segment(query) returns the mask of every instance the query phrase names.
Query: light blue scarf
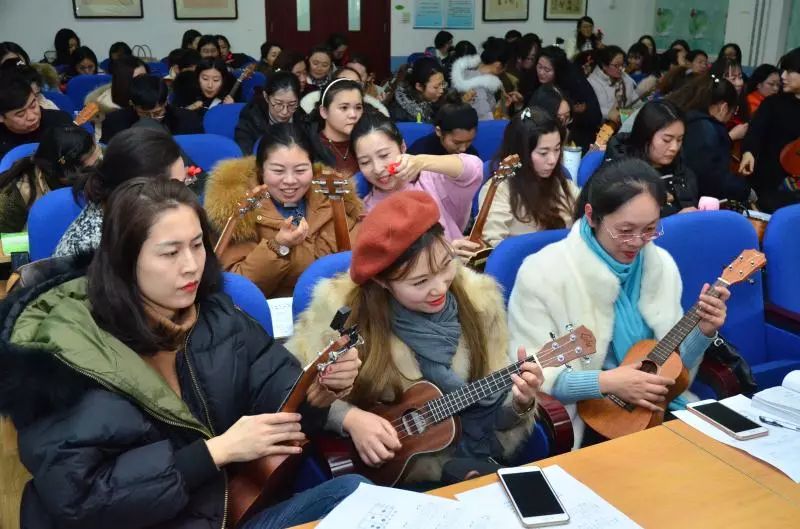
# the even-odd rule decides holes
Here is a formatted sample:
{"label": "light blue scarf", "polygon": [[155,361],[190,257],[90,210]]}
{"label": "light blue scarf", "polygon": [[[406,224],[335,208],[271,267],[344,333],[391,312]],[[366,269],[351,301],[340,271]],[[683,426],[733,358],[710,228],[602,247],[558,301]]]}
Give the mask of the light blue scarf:
{"label": "light blue scarf", "polygon": [[638,308],[643,270],[642,265],[642,259],[641,251],[631,264],[623,264],[612,257],[598,242],[585,216],[581,221],[580,230],[581,237],[595,255],[599,257],[620,282],[620,289],[619,294],[614,304],[614,325],[611,345],[612,351],[618,367],[629,350],[637,341],[653,338],[653,333],[644,320]]}

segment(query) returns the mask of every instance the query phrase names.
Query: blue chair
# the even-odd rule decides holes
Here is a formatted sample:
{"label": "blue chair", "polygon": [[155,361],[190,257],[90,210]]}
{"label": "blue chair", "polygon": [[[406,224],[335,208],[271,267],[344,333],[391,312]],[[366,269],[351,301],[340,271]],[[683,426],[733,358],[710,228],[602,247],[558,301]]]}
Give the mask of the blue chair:
{"label": "blue chair", "polygon": [[90,92],[100,86],[111,82],[111,76],[106,74],[98,74],[94,75],[78,75],[69,80],[66,87],[66,94],[72,101],[76,108],[82,108],[86,97]]}
{"label": "blue chair", "polygon": [[254,98],[254,92],[256,87],[264,87],[266,83],[266,76],[260,72],[254,72],[250,78],[242,82],[241,87],[241,94],[242,98],[245,102],[249,102]]}
{"label": "blue chair", "polygon": [[98,65],[100,69],[106,72],[109,72],[109,67],[111,62],[111,58],[107,58],[103,60]]}
{"label": "blue chair", "polygon": [[234,132],[239,120],[239,115],[245,105],[244,103],[233,103],[235,104],[218,105],[206,112],[203,122],[205,132],[209,134],[217,134],[234,140]]}
{"label": "blue chair", "polygon": [[59,109],[68,113],[71,117],[76,113],[76,108],[71,99],[60,92],[54,91],[42,91],[43,96],[51,101],[58,106]]}
{"label": "blue chair", "polygon": [[476,137],[472,145],[478,152],[479,157],[483,160],[491,160],[497,153],[502,143],[505,130],[509,122],[508,120],[489,120],[485,121],[479,121],[477,129]]}
{"label": "blue chair", "polygon": [[[475,194],[473,198],[471,212],[471,217],[474,218],[478,215],[480,208],[481,204],[479,199],[480,195],[480,188]],[[488,179],[492,176],[492,170],[490,166],[492,161],[490,160],[485,160],[483,166],[483,183],[485,184]]]}
{"label": "blue chair", "polygon": [[30,210],[28,218],[29,248],[30,261],[51,257],[60,239],[70,225],[78,216],[82,210],[83,205],[75,202],[71,187],[66,187],[49,192],[34,202]]}
{"label": "blue chair", "polygon": [[800,316],[800,277],[797,272],[797,267],[800,262],[800,245],[797,241],[797,235],[800,224],[800,205],[794,205],[779,209],[773,214],[764,234],[763,243],[763,249],[767,258],[766,290],[768,301],[782,309]]}
{"label": "blue chair", "polygon": [[485,267],[485,272],[495,278],[501,287],[506,305],[515,282],[518,270],[527,256],[535,253],[549,244],[559,241],[567,236],[568,229],[560,229],[556,230],[549,230],[509,237],[500,243],[490,254]]}
{"label": "blue chair", "polygon": [[[732,261],[745,249],[758,249],[758,241],[755,231],[749,221],[739,214],[728,211],[713,211],[671,216],[663,220],[664,236],[657,240],[657,244],[669,251],[679,268],[683,285],[681,304],[686,311],[696,302],[703,283],[712,283]],[[728,307],[726,322],[720,332],[723,337],[736,347],[749,364],[759,387],[764,388],[780,384],[783,378],[789,371],[800,368],[800,336],[796,335],[765,322],[765,310],[761,274],[757,273],[752,276],[754,284],[733,285]]]}
{"label": "blue chair", "polygon": [[398,122],[396,124],[403,137],[404,140],[407,147],[413,144],[417,140],[434,132],[434,126],[429,123],[403,122]]}
{"label": "blue chair", "polygon": [[294,289],[292,310],[294,319],[296,322],[299,316],[310,304],[314,289],[316,285],[320,280],[332,277],[342,272],[346,272],[350,268],[351,252],[347,251],[323,256],[314,262],[300,275]]}
{"label": "blue chair", "polygon": [[268,334],[273,335],[273,330],[270,310],[266,299],[261,290],[249,279],[241,275],[228,272],[223,272],[223,291],[230,296],[236,306],[237,306],[254,319],[261,325]]}
{"label": "blue chair", "polygon": [[368,195],[371,190],[371,185],[360,171],[354,174],[354,178],[357,195],[362,199],[363,199]]}
{"label": "blue chair", "polygon": [[175,140],[188,156],[206,172],[210,172],[219,161],[232,158],[240,158],[242,155],[241,150],[235,142],[229,138],[214,134],[193,134],[191,135],[178,135],[174,136]]}
{"label": "blue chair", "polygon": [[605,159],[605,152],[601,151],[593,151],[586,154],[582,159],[578,170],[577,185],[580,187],[584,187],[589,179],[597,170]]}
{"label": "blue chair", "polygon": [[34,154],[38,147],[39,143],[29,143],[27,144],[23,144],[13,148],[4,155],[0,161],[0,174],[11,168],[15,162],[23,158]]}
{"label": "blue chair", "polygon": [[164,77],[169,74],[169,68],[166,63],[160,62],[147,62],[147,66],[151,75],[159,77]]}

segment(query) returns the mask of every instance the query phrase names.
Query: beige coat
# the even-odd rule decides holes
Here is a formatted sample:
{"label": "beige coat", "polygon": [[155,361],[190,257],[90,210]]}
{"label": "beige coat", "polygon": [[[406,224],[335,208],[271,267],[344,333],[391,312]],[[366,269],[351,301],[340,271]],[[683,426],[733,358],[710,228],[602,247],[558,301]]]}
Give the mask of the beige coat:
{"label": "beige coat", "polygon": [[[238,223],[229,246],[222,256],[221,261],[225,269],[248,277],[269,297],[280,297],[291,296],[295,285],[301,273],[313,262],[320,257],[337,252],[332,209],[329,199],[320,193],[315,193],[313,183],[306,196],[306,220],[310,227],[303,243],[292,248],[288,256],[282,258],[267,245],[267,241],[274,240],[284,219],[271,200],[264,200],[260,208],[245,215]],[[237,210],[237,202],[243,198],[248,191],[258,185],[255,156],[221,161],[209,176],[206,186],[204,206],[214,229],[220,233],[229,217]],[[363,205],[354,192],[345,194],[345,206],[351,241],[355,238]]]}
{"label": "beige coat", "polygon": [[[482,239],[492,246],[496,246],[505,239],[512,236],[540,231],[543,229],[534,222],[524,223],[517,219],[513,214],[510,201],[511,195],[511,188],[507,178],[499,184],[494,198],[492,202],[483,232]],[[568,180],[571,204],[576,204],[579,190],[572,181]],[[573,210],[563,211],[561,216],[569,228],[573,222]],[[479,203],[482,204],[492,181],[488,180],[481,189],[479,196]]]}
{"label": "beige coat", "polygon": [[106,115],[121,108],[120,106],[113,102],[111,91],[111,83],[100,86],[88,94],[83,103],[88,104],[94,102],[99,106],[100,111],[92,120],[95,130],[95,140],[99,142],[102,135],[102,124]]}
{"label": "beige coat", "polygon": [[[346,301],[357,287],[346,273],[332,279],[322,281],[316,286],[310,307],[299,317],[294,334],[286,345],[300,360],[304,365],[311,361],[335,336],[329,327],[331,317]],[[487,342],[492,347],[487,353],[489,357],[488,368],[492,373],[510,364],[506,317],[503,300],[499,287],[491,276],[479,274],[462,267],[458,273],[462,276],[468,295],[485,322],[488,333]],[[400,385],[404,390],[422,377],[415,355],[411,349],[394,334],[390,339],[391,349],[386,353],[391,355],[401,375]],[[409,472],[405,478],[407,482],[440,480],[442,467],[454,449],[450,448],[434,455],[417,456],[411,463]],[[505,455],[510,456],[528,436],[533,426],[534,418],[532,412],[511,429],[498,432],[498,439],[504,447]],[[459,376],[467,380],[469,372],[469,352],[462,337],[451,366]],[[511,396],[510,391],[504,405],[511,406]],[[392,400],[393,395],[385,394],[385,400]],[[516,352],[512,359],[516,362]]]}

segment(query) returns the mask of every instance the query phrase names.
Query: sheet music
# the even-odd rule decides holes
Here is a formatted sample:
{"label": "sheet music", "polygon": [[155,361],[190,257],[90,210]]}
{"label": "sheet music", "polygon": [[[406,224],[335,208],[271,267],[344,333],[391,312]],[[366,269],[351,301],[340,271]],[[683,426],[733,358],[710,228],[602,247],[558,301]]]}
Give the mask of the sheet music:
{"label": "sheet music", "polygon": [[[558,465],[554,465],[542,469],[570,517],[568,527],[575,529],[639,528],[641,527],[585,485],[573,477]],[[506,529],[524,528],[512,505],[508,496],[500,483],[494,483],[489,485],[471,490],[457,495],[460,501],[475,505],[480,505],[485,512],[493,517],[496,523],[495,527]]]}
{"label": "sheet music", "polygon": [[273,298],[267,300],[269,306],[273,330],[273,337],[277,339],[289,337],[293,335],[293,316],[292,311],[293,301],[293,297],[284,297],[282,298]]}
{"label": "sheet music", "polygon": [[448,529],[456,527],[460,529],[494,529],[499,527],[485,511],[486,509],[456,501],[425,494],[372,485],[361,484],[357,490],[343,501],[318,524],[318,529]]}
{"label": "sheet music", "polygon": [[750,399],[741,394],[718,401],[746,416],[760,425],[766,427],[769,431],[768,436],[741,441],[735,439],[709,423],[686,410],[674,411],[673,415],[701,432],[718,441],[746,452],[753,456],[775,467],[796,482],[800,484],[800,432],[784,428],[762,424],[758,419],[758,415],[771,416],[766,412],[753,408]]}

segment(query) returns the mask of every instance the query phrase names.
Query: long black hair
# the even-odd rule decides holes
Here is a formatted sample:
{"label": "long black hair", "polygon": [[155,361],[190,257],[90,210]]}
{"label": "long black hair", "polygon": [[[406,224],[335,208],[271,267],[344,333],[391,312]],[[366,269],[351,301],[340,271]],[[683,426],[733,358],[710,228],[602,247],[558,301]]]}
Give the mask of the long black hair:
{"label": "long black hair", "polygon": [[741,63],[722,56],[713,63],[709,71],[710,75],[717,78],[724,79],[732,71],[738,70],[743,79],[744,84],[739,94],[739,102],[736,117],[745,122],[749,121],[750,117],[749,104],[747,101],[746,81]]}
{"label": "long black hair", "polygon": [[111,87],[111,93],[112,101],[117,105],[123,108],[129,107],[130,102],[130,85],[133,78],[133,73],[137,68],[142,67],[149,73],[149,68],[146,63],[139,58],[129,55],[125,55],[113,61],[111,67],[112,80]]}
{"label": "long black hair", "polygon": [[235,80],[229,71],[225,63],[222,58],[212,59],[202,59],[196,67],[194,73],[197,85],[196,87],[199,99],[206,99],[200,88],[200,76],[204,71],[214,69],[221,73],[222,81],[220,88],[215,97],[222,99],[226,97],[235,82]]}
{"label": "long black hair", "polygon": [[761,64],[754,70],[748,79],[744,89],[747,94],[749,94],[758,89],[758,85],[766,81],[771,75],[776,74],[780,77],[780,70],[775,66],[771,64]]}
{"label": "long black hair", "polygon": [[595,23],[592,18],[588,16],[584,16],[577,20],[576,27],[576,47],[577,51],[580,51],[587,40],[591,42],[592,49],[597,49],[599,39],[595,31],[589,38],[584,37],[580,31],[581,24],[585,22],[591,23],[594,28]]}
{"label": "long black hair", "polygon": [[735,110],[738,104],[739,97],[734,87],[728,80],[707,75],[696,75],[691,78],[689,82],[677,90],[669,94],[665,99],[675,104],[682,112],[697,111],[707,113],[711,105],[726,102],[731,110]]}
{"label": "long black hair", "polygon": [[194,29],[190,29],[185,31],[182,37],[181,48],[186,50],[187,48],[192,49],[192,45],[195,39],[202,36],[200,32]]}
{"label": "long black hair", "polygon": [[[0,175],[0,189],[5,189],[8,185],[26,179],[30,189],[37,189],[35,169],[39,170],[51,190],[63,187],[72,183],[83,166],[83,159],[90,155],[96,147],[92,135],[82,128],[72,125],[48,128],[42,135],[40,142],[35,152],[32,156],[20,159],[8,170]],[[31,193],[28,208],[32,205],[33,201],[37,198],[35,193]]]}
{"label": "long black hair", "polygon": [[78,75],[82,74],[76,69],[83,60],[88,59],[94,63],[96,75],[98,72],[99,66],[96,54],[88,46],[79,46],[72,54],[70,57],[70,74],[74,75]]}
{"label": "long black hair", "polygon": [[55,65],[70,65],[70,60],[69,41],[74,38],[77,42],[77,46],[80,47],[81,43],[80,39],[76,33],[72,30],[67,28],[62,28],[55,34],[54,44],[56,51]]}
{"label": "long black hair", "polygon": [[30,65],[30,60],[29,56],[25,50],[15,42],[6,41],[4,42],[0,42],[0,58],[5,55],[10,54],[14,54],[23,59],[26,65]]}
{"label": "long black hair", "polygon": [[649,162],[648,152],[654,136],[660,130],[678,121],[684,122],[683,113],[672,102],[665,100],[648,102],[641,109],[637,115],[627,142],[627,155]]}
{"label": "long black hair", "polygon": [[102,239],[87,272],[89,299],[93,316],[98,325],[137,353],[145,356],[176,348],[174,337],[161,334],[148,323],[136,270],[139,255],[152,227],[163,212],[187,205],[197,215],[202,231],[202,240],[205,251],[205,265],[199,284],[195,302],[200,303],[220,290],[222,282],[221,269],[213,250],[210,225],[204,210],[191,190],[181,183],[167,180],[155,181],[151,178],[136,178],[123,183],[110,197],[108,210],[104,216]]}
{"label": "long black hair", "polygon": [[734,61],[742,65],[743,55],[741,49],[739,45],[735,43],[726,43],[721,47],[717,57],[717,61],[718,60],[725,57],[725,51],[727,48],[731,48],[735,51],[735,56]]}

